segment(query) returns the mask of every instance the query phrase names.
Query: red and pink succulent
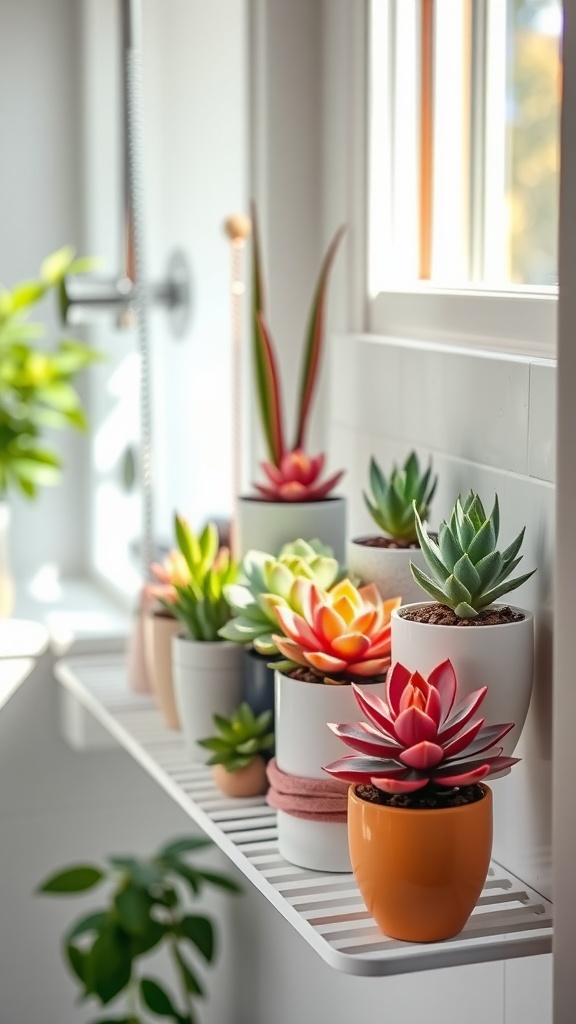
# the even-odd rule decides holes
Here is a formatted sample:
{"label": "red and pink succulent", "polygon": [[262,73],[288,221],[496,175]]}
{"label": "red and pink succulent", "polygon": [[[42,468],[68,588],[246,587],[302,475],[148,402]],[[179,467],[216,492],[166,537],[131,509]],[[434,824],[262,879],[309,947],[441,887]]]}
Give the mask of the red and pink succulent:
{"label": "red and pink succulent", "polygon": [[486,726],[483,718],[472,721],[487,692],[486,686],[457,701],[457,678],[452,664],[448,659],[436,667],[426,680],[419,672],[413,673],[397,662],[387,679],[386,700],[354,686],[356,701],[369,723],[329,724],[332,731],[358,753],[346,756],[326,766],[325,771],[343,781],[371,784],[390,794],[409,793],[428,786],[451,787],[470,785],[517,763],[518,759],[504,756],[498,743],[513,727],[513,723]]}
{"label": "red and pink succulent", "polygon": [[292,446],[287,446],[285,442],[282,400],[276,355],[264,315],[264,294],[259,235],[256,212],[253,205],[252,211],[253,245],[253,341],[257,399],[269,460],[261,464],[268,481],[264,484],[254,484],[256,490],[268,501],[311,501],[323,499],[334,489],[343,474],[339,471],[326,479],[321,479],[325,458],[323,454],[312,457],[305,452],[305,440],[312,402],[317,383],[324,337],[325,316],[329,275],[344,229],[340,227],[329,246],[322,264],[313,299],[306,336],[295,438]]}
{"label": "red and pink succulent", "polygon": [[366,678],[377,678],[385,673],[390,663],[391,633],[391,612],[401,604],[401,598],[383,601],[375,585],[371,584],[357,589],[347,578],[328,591],[324,591],[307,579],[301,578],[295,581],[293,608],[276,606],[275,613],[285,636],[273,634],[273,642],[288,661],[275,666],[286,672],[303,666],[322,679],[328,676],[328,681],[346,682],[355,677]]}

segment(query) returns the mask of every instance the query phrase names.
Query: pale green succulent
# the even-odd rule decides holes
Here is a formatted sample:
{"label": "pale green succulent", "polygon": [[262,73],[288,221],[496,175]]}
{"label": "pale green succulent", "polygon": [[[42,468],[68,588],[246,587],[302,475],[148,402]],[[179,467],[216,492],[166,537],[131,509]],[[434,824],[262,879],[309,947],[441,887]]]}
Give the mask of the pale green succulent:
{"label": "pale green succulent", "polygon": [[449,520],[441,523],[438,532],[438,543],[431,539],[415,507],[415,516],[417,535],[421,550],[430,572],[429,576],[411,562],[410,567],[413,578],[432,598],[449,607],[461,618],[476,618],[480,612],[505,594],[519,587],[531,577],[536,570],[514,578],[507,579],[522,559],[518,554],[524,538],[525,528],[502,553],[496,549],[499,532],[499,504],[496,494],[492,513],[487,517],[479,496],[471,491],[463,504],[458,497]]}
{"label": "pale green succulent", "polygon": [[421,474],[418,456],[412,450],[401,469],[394,465],[388,481],[373,456],[370,465],[370,475],[371,497],[364,493],[364,499],[371,516],[383,532],[400,544],[408,545],[415,543],[417,539],[415,523],[414,506],[421,519],[427,519],[429,507],[436,488],[437,477],[431,477],[432,465],[430,461],[425,472]]}
{"label": "pale green succulent", "polygon": [[280,630],[274,609],[280,604],[298,611],[293,594],[293,587],[296,580],[303,577],[315,583],[323,590],[329,590],[341,576],[341,569],[331,550],[317,540],[305,541],[300,539],[283,547],[277,558],[262,551],[249,551],[245,557],[242,567],[245,583],[231,585],[225,588],[225,596],[234,616],[218,633],[222,638],[246,645],[251,644],[258,653],[271,657],[278,652],[271,635]]}

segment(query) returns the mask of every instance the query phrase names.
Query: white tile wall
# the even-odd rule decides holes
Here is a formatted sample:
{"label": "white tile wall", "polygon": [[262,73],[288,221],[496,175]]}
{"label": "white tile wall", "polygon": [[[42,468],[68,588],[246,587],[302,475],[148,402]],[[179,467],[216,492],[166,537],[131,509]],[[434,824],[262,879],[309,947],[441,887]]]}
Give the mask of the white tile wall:
{"label": "white tile wall", "polygon": [[[536,575],[514,594],[515,602],[536,612],[536,676],[530,711],[520,744],[521,762],[507,778],[494,782],[495,814],[494,856],[538,891],[551,896],[551,738],[553,553],[554,549],[555,365],[549,361],[456,350],[440,346],[360,335],[335,337],[331,343],[329,447],[330,463],[347,468],[343,489],[349,499],[349,531],[352,536],[371,530],[372,524],[362,499],[372,453],[386,469],[394,460],[402,461],[413,447],[424,460],[431,455],[440,478],[431,516],[432,527],[448,514],[457,495],[473,487],[490,506],[496,491],[500,498],[502,544],[509,543],[526,524],[523,567],[539,567]],[[551,957],[542,957],[505,965],[504,1024],[548,1024],[551,1020]]]}

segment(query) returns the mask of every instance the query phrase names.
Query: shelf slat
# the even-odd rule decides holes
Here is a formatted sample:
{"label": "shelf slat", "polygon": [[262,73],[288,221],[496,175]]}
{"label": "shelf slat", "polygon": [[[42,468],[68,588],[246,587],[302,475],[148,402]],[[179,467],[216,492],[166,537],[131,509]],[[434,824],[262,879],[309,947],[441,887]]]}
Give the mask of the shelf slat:
{"label": "shelf slat", "polygon": [[181,734],[166,729],[152,699],[128,692],[123,663],[117,654],[74,658],[56,665],[56,677],[67,689],[198,824],[332,968],[355,975],[383,976],[548,953],[552,946],[552,904],[494,861],[478,904],[462,933],[452,939],[437,943],[413,944],[390,939],[378,930],[365,908],[352,875],[318,873],[292,866],[278,854],[275,815],[261,797],[235,801],[223,795],[213,783],[211,769],[189,763]]}

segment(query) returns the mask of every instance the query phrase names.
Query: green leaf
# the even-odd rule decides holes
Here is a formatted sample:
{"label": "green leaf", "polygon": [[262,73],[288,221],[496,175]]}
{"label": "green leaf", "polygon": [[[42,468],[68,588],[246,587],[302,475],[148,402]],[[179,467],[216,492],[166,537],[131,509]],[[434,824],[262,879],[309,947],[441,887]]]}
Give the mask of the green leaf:
{"label": "green leaf", "polygon": [[162,883],[164,876],[162,870],[158,865],[152,862],[130,857],[118,856],[111,856],[107,858],[109,863],[115,868],[128,874],[135,884],[143,888],[147,888],[148,886]]}
{"label": "green leaf", "polygon": [[161,922],[151,917],[148,920],[147,930],[145,934],[141,936],[133,936],[131,944],[133,954],[135,957],[147,952],[160,943],[166,935],[169,928]]}
{"label": "green leaf", "polygon": [[[453,571],[453,577],[465,588],[469,595],[473,596],[477,594],[481,585],[481,577],[467,554],[464,554],[455,565]],[[449,594],[448,582],[444,586]]]}
{"label": "green leaf", "polygon": [[409,563],[410,571],[415,582],[435,600],[443,604],[449,604],[446,594],[423,572],[412,562]]}
{"label": "green leaf", "polygon": [[447,569],[451,572],[455,565],[462,555],[462,551],[454,537],[450,528],[447,523],[441,523],[438,534],[438,542],[442,559]]}
{"label": "green leaf", "polygon": [[519,587],[534,575],[535,569],[519,577],[501,583],[493,589],[482,595],[481,601],[478,606],[483,608],[488,606],[505,594]]}
{"label": "green leaf", "polygon": [[71,944],[65,944],[65,955],[68,963],[73,973],[82,983],[87,991],[90,991],[86,984],[88,954],[82,950]]}
{"label": "green leaf", "polygon": [[192,575],[195,576],[196,570],[201,559],[201,554],[198,540],[192,531],[187,521],[181,515],[175,514],[175,533],[178,546],[186,561]]}
{"label": "green leaf", "polygon": [[202,998],[205,995],[202,986],[193,970],[183,957],[178,947],[174,946],[172,950],[181,979],[186,991],[191,994]]}
{"label": "green leaf", "polygon": [[326,314],[327,292],[330,273],[340,243],[346,228],[340,227],[331,241],[323,260],[315,290],[308,322],[301,373],[296,435],[294,449],[303,448],[311,405],[317,382],[324,337],[324,325]]}
{"label": "green leaf", "polygon": [[370,463],[369,477],[372,491],[377,504],[380,504],[384,499],[387,488],[386,480],[375,458],[372,456]]}
{"label": "green leaf", "polygon": [[65,940],[68,944],[75,938],[88,932],[95,931],[99,931],[109,920],[107,912],[102,911],[89,914],[78,921],[67,934]]}
{"label": "green leaf", "polygon": [[145,890],[129,883],[125,888],[116,895],[114,902],[120,923],[126,931],[137,936],[145,936],[150,920],[150,910],[154,902]]}
{"label": "green leaf", "polygon": [[472,606],[472,596],[468,588],[452,574],[445,582],[444,587],[446,598],[446,603],[454,608],[461,603],[465,603]]}
{"label": "green leaf", "polygon": [[129,935],[121,928],[111,921],[108,926],[101,930],[88,956],[86,968],[86,976],[89,987],[99,998],[103,1004],[107,1004],[126,988],[130,981],[132,968],[132,953]]}
{"label": "green leaf", "polygon": [[492,522],[487,519],[482,525],[470,544],[467,549],[471,561],[475,564],[490,554],[495,549],[496,539]]}
{"label": "green leaf", "polygon": [[210,919],[201,915],[186,915],[179,924],[178,928],[178,932],[193,943],[208,963],[212,961],[214,954],[214,928]]}
{"label": "green leaf", "polygon": [[38,302],[45,294],[47,289],[45,284],[39,281],[23,281],[13,288],[11,292],[12,306],[13,311],[24,309]]}
{"label": "green leaf", "polygon": [[49,877],[40,887],[37,891],[41,893],[72,893],[83,892],[93,888],[101,882],[105,877],[101,870],[92,866],[78,865]]}
{"label": "green leaf", "polygon": [[69,412],[77,410],[80,405],[80,399],[75,389],[67,382],[60,380],[47,384],[43,384],[41,389],[40,396],[42,402],[46,405],[62,412]]}
{"label": "green leaf", "polygon": [[70,246],[66,246],[48,256],[43,262],[40,269],[41,280],[51,287],[59,282],[68,271],[73,263],[75,255],[75,250]]}
{"label": "green leaf", "polygon": [[525,534],[525,526],[515,539],[502,553],[502,558],[504,565],[506,565],[515,559],[522,545]]}
{"label": "green leaf", "polygon": [[149,978],[142,978],[140,984],[141,995],[144,1003],[152,1012],[160,1016],[172,1017],[178,1019],[179,1014],[167,993],[159,983]]}

